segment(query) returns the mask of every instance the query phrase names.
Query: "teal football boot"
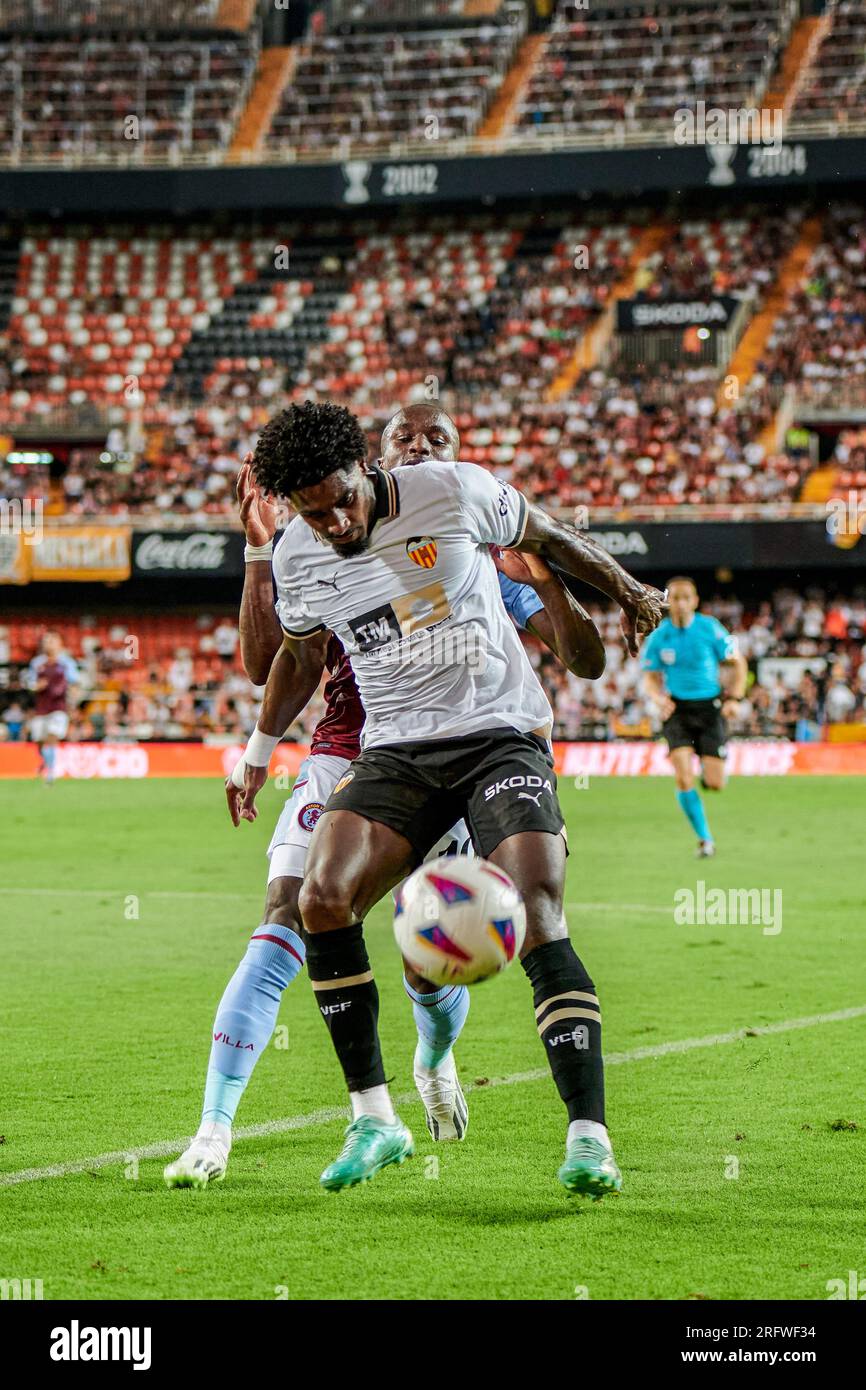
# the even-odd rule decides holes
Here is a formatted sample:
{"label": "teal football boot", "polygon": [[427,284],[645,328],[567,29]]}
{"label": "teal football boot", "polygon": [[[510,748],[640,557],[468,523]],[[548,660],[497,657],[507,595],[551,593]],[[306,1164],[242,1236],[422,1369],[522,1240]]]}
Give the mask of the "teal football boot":
{"label": "teal football boot", "polygon": [[401,1121],[388,1123],[375,1116],[365,1114],[360,1116],[348,1126],[344,1145],[339,1155],[322,1173],[319,1181],[328,1191],[338,1191],[370,1180],[384,1167],[393,1163],[401,1164],[414,1154],[414,1143],[411,1133]]}
{"label": "teal football boot", "polygon": [[565,1159],[558,1172],[558,1178],[570,1194],[586,1195],[596,1202],[606,1195],[619,1192],[622,1184],[622,1176],[611,1151],[596,1139],[585,1137],[575,1137],[567,1146]]}

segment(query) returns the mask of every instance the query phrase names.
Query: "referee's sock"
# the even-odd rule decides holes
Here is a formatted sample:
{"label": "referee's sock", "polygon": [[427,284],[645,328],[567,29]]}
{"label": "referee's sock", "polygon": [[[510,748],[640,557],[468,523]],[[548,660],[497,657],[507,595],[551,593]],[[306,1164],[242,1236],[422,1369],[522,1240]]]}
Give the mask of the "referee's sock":
{"label": "referee's sock", "polygon": [[695,787],[687,791],[677,790],[676,794],[679,804],[700,841],[712,841],[712,836],[700,794]]}

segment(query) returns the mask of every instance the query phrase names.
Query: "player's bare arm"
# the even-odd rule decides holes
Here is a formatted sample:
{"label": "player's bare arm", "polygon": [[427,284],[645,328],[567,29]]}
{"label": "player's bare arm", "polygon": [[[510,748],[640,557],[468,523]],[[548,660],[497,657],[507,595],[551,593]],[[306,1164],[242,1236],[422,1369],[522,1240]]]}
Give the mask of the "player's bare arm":
{"label": "player's bare arm", "polygon": [[[257,725],[257,734],[266,740],[279,740],[307,705],[318,687],[324,669],[327,638],[326,633],[303,642],[285,637],[271,665]],[[232,822],[236,827],[241,819],[253,821],[256,817],[255,797],[267,779],[268,764],[253,766],[244,758],[225,783],[227,803]],[[243,788],[235,780],[241,766],[243,770]]]}
{"label": "player's bare arm", "polygon": [[536,590],[545,607],[527,620],[526,629],[549,647],[569,671],[582,678],[597,679],[603,674],[606,663],[604,644],[592,618],[573,597],[555,573],[541,557],[530,552],[505,551],[497,554],[494,550],[493,559],[498,569],[513,581],[530,585]]}
{"label": "player's bare arm", "polygon": [[[282,634],[274,607],[270,551],[260,557],[246,559],[244,581],[239,620],[240,647],[244,670],[255,685],[265,685],[273,661],[281,646]],[[237,479],[236,492],[239,508],[239,518],[244,528],[247,547],[268,548],[276,531],[277,507],[265,495],[254,479],[251,470],[252,454],[247,454]]]}
{"label": "player's bare arm", "polygon": [[619,604],[623,611],[622,629],[630,655],[636,656],[640,637],[652,632],[667,614],[667,604],[660,591],[635,579],[601,546],[582,533],[548,515],[532,504],[528,504],[528,518],[522,539],[515,549],[541,555],[548,563],[597,589]]}

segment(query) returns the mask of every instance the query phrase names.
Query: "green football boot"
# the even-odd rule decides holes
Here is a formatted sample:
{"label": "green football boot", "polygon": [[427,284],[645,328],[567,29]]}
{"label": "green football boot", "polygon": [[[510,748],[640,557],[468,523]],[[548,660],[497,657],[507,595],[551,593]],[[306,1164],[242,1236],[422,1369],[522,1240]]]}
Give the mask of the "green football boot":
{"label": "green football boot", "polygon": [[622,1176],[611,1151],[596,1139],[585,1137],[575,1137],[567,1146],[565,1159],[558,1172],[558,1178],[570,1194],[586,1195],[596,1202],[609,1193],[619,1193],[622,1183]]}
{"label": "green football boot", "polygon": [[387,1165],[394,1163],[401,1164],[415,1153],[412,1134],[400,1120],[390,1124],[377,1117],[365,1114],[360,1116],[348,1126],[341,1154],[321,1173],[320,1182],[327,1190],[336,1191],[368,1181]]}

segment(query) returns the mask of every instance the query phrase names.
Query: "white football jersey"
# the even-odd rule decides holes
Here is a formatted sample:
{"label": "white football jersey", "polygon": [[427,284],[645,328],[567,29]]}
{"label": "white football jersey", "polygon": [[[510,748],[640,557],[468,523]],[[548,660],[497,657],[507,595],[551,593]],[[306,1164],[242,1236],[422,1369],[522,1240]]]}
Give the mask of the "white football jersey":
{"label": "white football jersey", "polygon": [[353,667],[365,713],[364,746],[450,738],[507,727],[548,736],[552,725],[551,708],[504,607],[489,546],[512,547],[523,538],[528,504],[515,489],[473,464],[431,462],[391,470],[371,469],[377,500],[368,550],[345,558],[296,516],[274,550],[273,568],[277,589],[277,613],[286,634],[302,639],[330,629],[340,639]]}

